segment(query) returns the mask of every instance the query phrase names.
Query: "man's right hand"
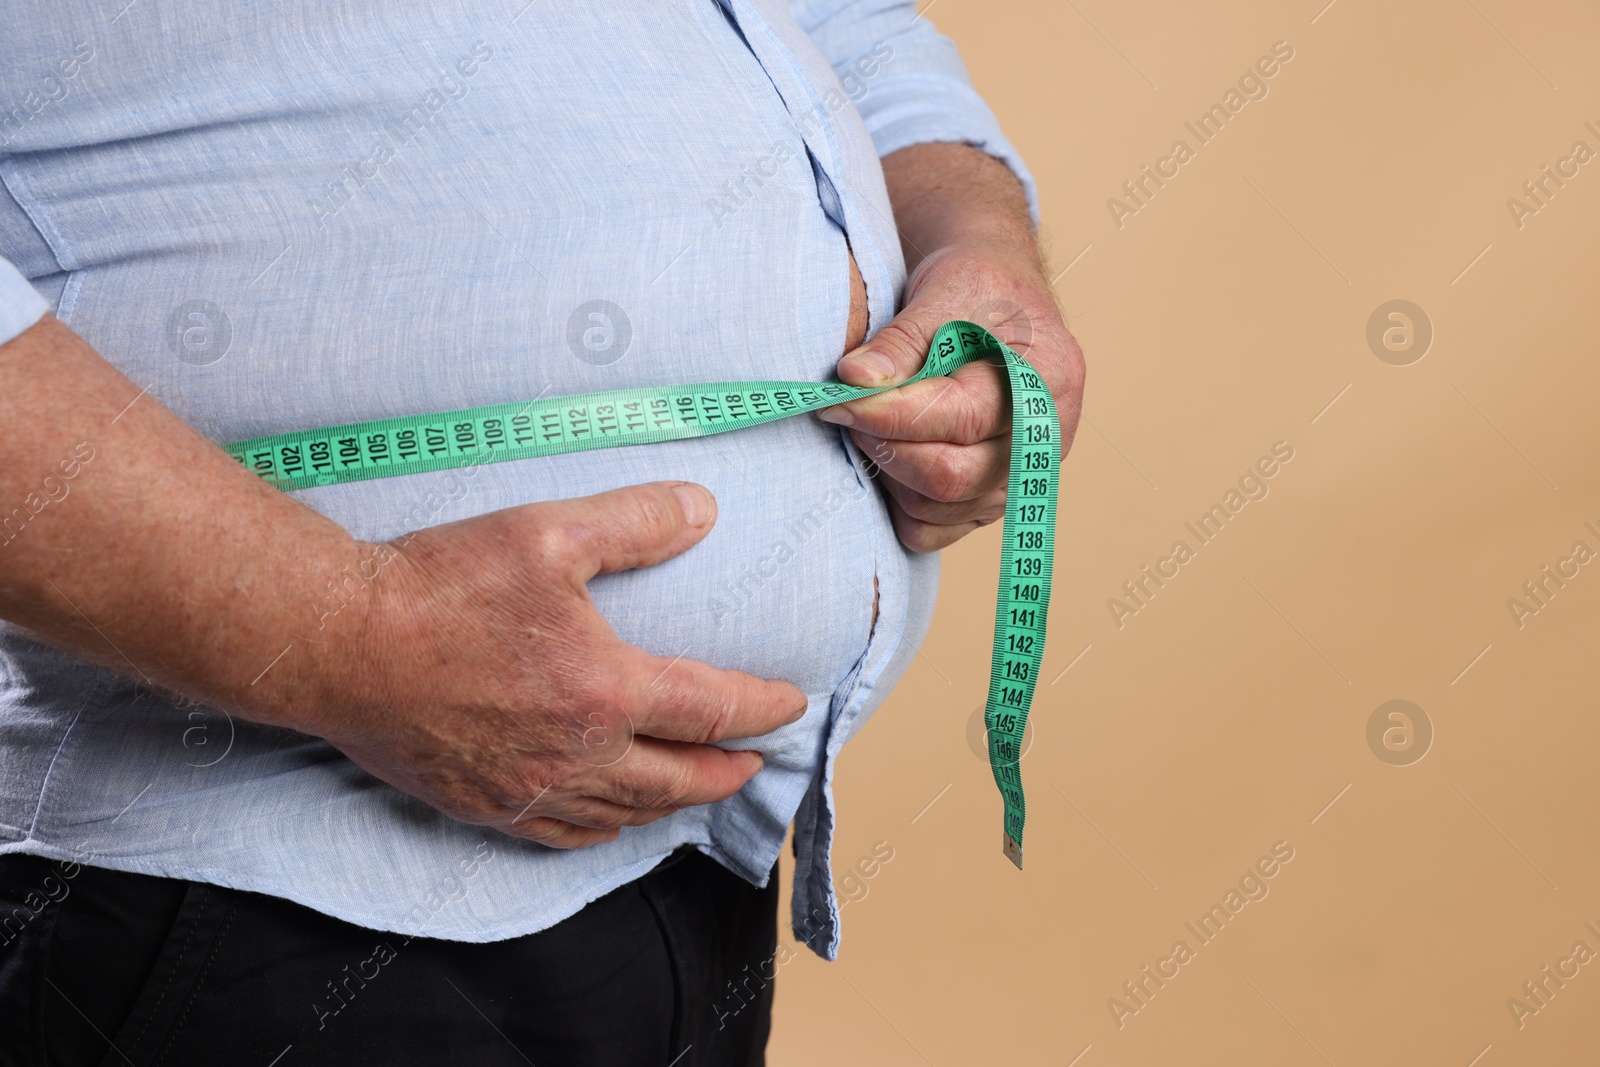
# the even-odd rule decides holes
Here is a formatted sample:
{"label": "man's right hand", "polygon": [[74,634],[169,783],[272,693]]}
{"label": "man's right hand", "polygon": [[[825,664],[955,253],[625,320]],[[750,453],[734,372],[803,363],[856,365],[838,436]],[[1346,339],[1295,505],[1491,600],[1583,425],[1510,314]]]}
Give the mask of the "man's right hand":
{"label": "man's right hand", "polygon": [[314,729],[369,772],[455,818],[559,847],[574,848],[614,839],[623,825],[641,825],[684,807],[715,802],[736,793],[763,765],[756,752],[720,749],[712,742],[763,735],[804,715],[807,700],[796,687],[688,660],[657,657],[621,641],[596,609],[585,585],[594,575],[658,564],[698,544],[715,522],[715,498],[694,483],[653,483],[582,498],[513,508],[407,535],[374,581],[357,650],[330,647],[331,656],[350,667],[327,672],[338,687],[325,701],[335,712]]}
{"label": "man's right hand", "polygon": [[[0,533],[0,616],[55,646],[158,690],[181,694],[241,717],[327,738],[367,770],[451,816],[564,848],[614,839],[619,828],[734,794],[762,765],[756,753],[722,750],[710,742],[761,735],[800,717],[806,701],[795,687],[681,659],[663,660],[622,642],[596,611],[584,584],[596,574],[659,563],[697,544],[714,523],[715,503],[701,487],[679,483],[634,486],[586,498],[517,507],[408,535],[388,547],[357,543],[342,527],[252,475],[119,372],[49,315],[0,349],[0,503],[12,508]],[[315,591],[345,579],[354,564],[371,580],[329,620]],[[390,560],[370,574],[375,549]]]}

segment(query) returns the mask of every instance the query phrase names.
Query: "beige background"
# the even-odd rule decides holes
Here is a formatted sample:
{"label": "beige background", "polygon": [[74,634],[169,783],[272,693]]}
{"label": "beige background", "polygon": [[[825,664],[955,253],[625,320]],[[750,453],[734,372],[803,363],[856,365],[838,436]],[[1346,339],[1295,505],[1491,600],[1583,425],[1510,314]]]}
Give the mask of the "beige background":
{"label": "beige background", "polygon": [[[1090,362],[1085,423],[1064,470],[1056,588],[1033,747],[1023,764],[1030,805],[1024,874],[1000,856],[1000,801],[965,732],[986,685],[998,527],[946,552],[946,585],[923,658],[840,763],[840,866],[888,841],[895,853],[845,909],[843,959],[830,966],[802,953],[781,969],[771,1063],[900,1065],[1387,1064],[1501,1067],[1595,1062],[1600,1029],[1600,959],[1587,965],[1519,1028],[1506,1002],[1583,940],[1600,952],[1600,884],[1594,650],[1600,619],[1600,562],[1588,564],[1518,629],[1506,602],[1581,540],[1600,551],[1600,426],[1595,416],[1600,159],[1588,164],[1518,229],[1505,202],[1581,139],[1600,152],[1599,15],[1593,5],[1475,0],[1119,4],[1101,0],[937,0],[929,16],[961,45],[975,80],[1037,173],[1058,292]],[[1170,545],[1278,440],[1296,455],[1213,542],[1118,630],[1105,603]],[[1105,201],[1170,147],[1277,40],[1292,45],[1295,59],[1120,230]],[[1432,349],[1409,367],[1380,362],[1365,339],[1368,316],[1393,298],[1416,302],[1434,325]],[[1389,699],[1415,701],[1436,731],[1427,756],[1406,767],[1382,762],[1367,743],[1367,719]],[[1184,930],[1279,840],[1296,854],[1209,946]],[[1182,937],[1196,956],[1119,1029],[1106,1002]]]}

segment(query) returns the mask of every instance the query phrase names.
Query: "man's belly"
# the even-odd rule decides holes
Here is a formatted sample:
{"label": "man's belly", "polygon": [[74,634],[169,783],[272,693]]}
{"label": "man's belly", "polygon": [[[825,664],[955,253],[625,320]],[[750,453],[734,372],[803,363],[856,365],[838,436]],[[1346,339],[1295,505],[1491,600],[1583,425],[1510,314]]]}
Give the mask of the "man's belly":
{"label": "man's belly", "polygon": [[[370,43],[357,57],[372,82],[333,79],[317,93],[287,85],[249,122],[225,120],[232,74],[222,55],[195,60],[191,124],[171,138],[87,141],[80,153],[35,161],[34,188],[50,189],[49,220],[80,260],[61,297],[65,320],[140,385],[213,440],[226,441],[316,426],[630,387],[714,380],[824,380],[865,326],[865,292],[840,229],[825,216],[806,154],[770,81],[710,3],[698,29],[676,11],[644,12],[677,42],[671,50],[629,29],[659,59],[624,89],[571,58],[585,50],[553,38],[481,48],[466,91],[414,138],[398,143],[388,117],[416,94],[407,78],[386,79]],[[805,417],[712,439],[596,452],[314,489],[299,497],[367,540],[485,512],[663,478],[702,482],[719,498],[718,527],[688,554],[651,569],[596,580],[594,599],[624,638],[664,655],[686,655],[795,682],[811,694],[829,693],[863,655],[873,621],[873,583],[880,556],[897,550],[884,506],[838,430]],[[641,96],[671,100],[680,124],[667,131],[628,122]],[[553,89],[544,113],[529,108],[523,86],[564,84],[582,85],[569,100]],[[169,115],[158,87],[133,86],[130,106]],[[747,172],[761,175],[736,203],[718,192]],[[372,141],[393,151],[378,164],[349,164]],[[308,617],[315,619],[328,591],[307,588]],[[733,46],[694,56],[723,37]]]}

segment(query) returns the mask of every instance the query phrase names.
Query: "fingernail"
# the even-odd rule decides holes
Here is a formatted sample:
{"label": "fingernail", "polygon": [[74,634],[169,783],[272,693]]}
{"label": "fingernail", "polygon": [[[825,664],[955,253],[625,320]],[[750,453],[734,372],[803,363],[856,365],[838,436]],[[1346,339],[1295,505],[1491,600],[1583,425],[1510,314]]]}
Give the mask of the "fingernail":
{"label": "fingernail", "polygon": [[816,414],[819,420],[829,423],[848,427],[854,424],[854,416],[848,409],[842,406],[835,406],[821,410]]}
{"label": "fingernail", "polygon": [[710,515],[712,502],[709,492],[695,483],[682,482],[672,486],[672,490],[679,501],[688,524],[697,528],[705,525]]}
{"label": "fingernail", "polygon": [[847,356],[845,362],[853,363],[871,377],[882,380],[894,378],[896,367],[888,355],[870,349]]}

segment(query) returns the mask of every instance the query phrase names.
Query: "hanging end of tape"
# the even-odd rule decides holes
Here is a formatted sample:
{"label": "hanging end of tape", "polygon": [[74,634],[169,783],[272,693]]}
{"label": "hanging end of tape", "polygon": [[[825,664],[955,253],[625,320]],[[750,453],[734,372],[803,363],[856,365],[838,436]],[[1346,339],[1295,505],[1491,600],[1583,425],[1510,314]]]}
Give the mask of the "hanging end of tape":
{"label": "hanging end of tape", "polygon": [[1010,833],[1003,833],[1003,853],[1020,871],[1023,867],[1022,846],[1020,842],[1011,837]]}

